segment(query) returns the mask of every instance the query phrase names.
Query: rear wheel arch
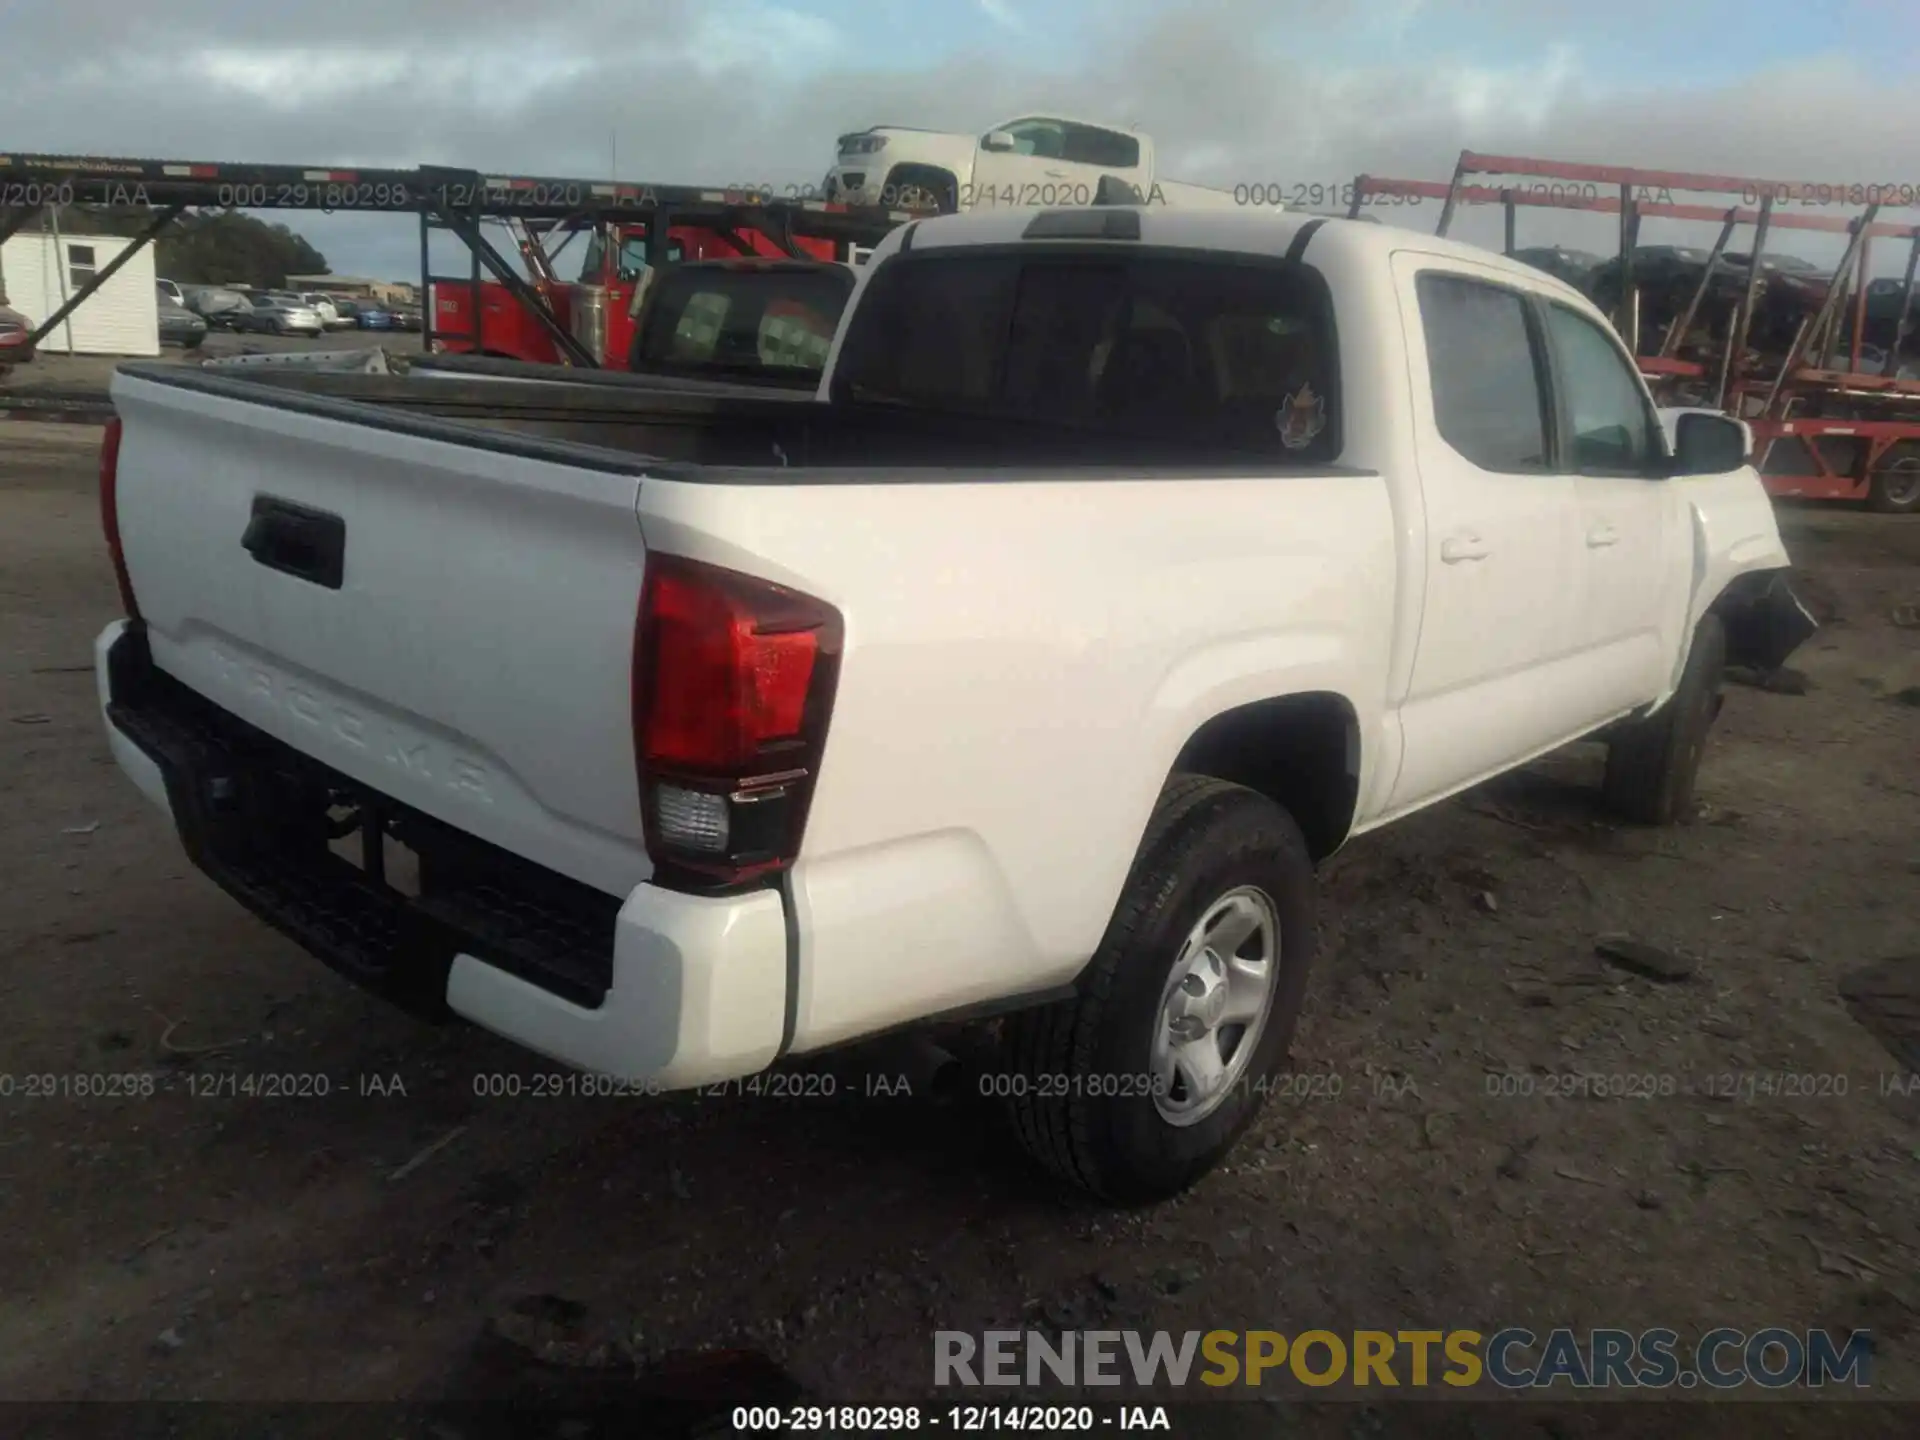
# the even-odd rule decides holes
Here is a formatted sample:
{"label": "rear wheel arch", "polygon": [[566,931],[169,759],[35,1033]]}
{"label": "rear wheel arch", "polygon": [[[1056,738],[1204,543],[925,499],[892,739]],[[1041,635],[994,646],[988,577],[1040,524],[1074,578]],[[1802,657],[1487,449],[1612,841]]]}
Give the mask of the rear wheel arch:
{"label": "rear wheel arch", "polygon": [[1314,691],[1268,698],[1236,706],[1211,717],[1186,740],[1172,766],[1172,774],[1205,775],[1247,788],[1277,803],[1295,819],[1316,862],[1336,852],[1348,837],[1358,801],[1361,754],[1360,726],[1353,705],[1338,692]]}
{"label": "rear wheel arch", "polygon": [[890,206],[900,204],[900,193],[903,188],[925,187],[935,195],[942,213],[951,213],[958,210],[959,180],[953,171],[923,163],[910,163],[895,166],[888,171],[881,193],[882,204]]}

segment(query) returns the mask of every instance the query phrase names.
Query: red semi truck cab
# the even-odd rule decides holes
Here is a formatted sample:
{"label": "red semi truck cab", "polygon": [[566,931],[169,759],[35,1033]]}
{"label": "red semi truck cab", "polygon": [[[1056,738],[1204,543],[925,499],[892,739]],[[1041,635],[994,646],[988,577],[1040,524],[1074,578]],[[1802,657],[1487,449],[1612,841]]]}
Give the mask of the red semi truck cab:
{"label": "red semi truck cab", "polygon": [[[545,293],[557,319],[606,369],[628,369],[635,328],[634,292],[647,274],[647,224],[603,226],[592,233],[577,282],[529,283]],[[505,285],[485,280],[476,288],[481,309],[478,344],[473,344],[475,286],[467,279],[436,277],[428,283],[436,352],[473,353],[534,363],[562,364],[563,357],[553,337]],[[676,226],[668,231],[667,262],[744,257],[791,258],[775,241],[754,228],[722,234],[705,228]],[[840,242],[816,237],[796,237],[793,242],[801,257],[829,262],[848,259]]]}

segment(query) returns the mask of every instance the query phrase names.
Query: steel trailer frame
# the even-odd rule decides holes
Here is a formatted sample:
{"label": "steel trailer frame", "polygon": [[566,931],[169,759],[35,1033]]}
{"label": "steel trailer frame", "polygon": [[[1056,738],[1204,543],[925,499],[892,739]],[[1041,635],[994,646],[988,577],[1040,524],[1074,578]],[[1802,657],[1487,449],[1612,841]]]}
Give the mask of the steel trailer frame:
{"label": "steel trailer frame", "polygon": [[[1882,198],[1872,187],[1795,184],[1733,176],[1576,163],[1463,151],[1446,183],[1358,176],[1348,214],[1357,218],[1370,198],[1439,199],[1443,205],[1435,233],[1445,236],[1460,204],[1500,204],[1504,210],[1504,252],[1514,253],[1520,206],[1619,215],[1621,291],[1614,322],[1656,392],[1673,389],[1682,381],[1710,381],[1715,405],[1746,420],[1754,431],[1757,463],[1771,494],[1812,499],[1863,499],[1871,493],[1875,475],[1920,453],[1920,383],[1897,379],[1920,269],[1920,224],[1878,221]],[[1803,324],[1771,377],[1746,369],[1746,342],[1760,290],[1762,267],[1752,264],[1712,375],[1708,366],[1678,358],[1676,351],[1691,327],[1735,231],[1744,224],[1755,227],[1752,255],[1761,256],[1773,229],[1847,234],[1848,244],[1816,313]],[[1640,222],[1649,216],[1721,224],[1701,279],[1654,355],[1640,354],[1638,293],[1631,268]],[[1909,241],[1892,340],[1880,375],[1861,372],[1869,253],[1875,237]],[[1842,332],[1842,315],[1849,298],[1852,305],[1850,370],[1832,371],[1800,364],[1809,354],[1826,357]],[[1863,207],[1855,216],[1782,212],[1781,204],[1830,204],[1837,199]],[[1683,203],[1650,197],[1678,192],[1738,198],[1730,205]],[[1468,183],[1473,176],[1518,176],[1547,186],[1480,185]],[[1807,471],[1767,473],[1769,460],[1803,455]],[[1867,414],[1807,414],[1831,406]],[[1594,193],[1560,192],[1562,182],[1590,188]],[[1836,463],[1833,441],[1847,454],[1847,464]],[[1897,462],[1894,450],[1912,446]]]}
{"label": "steel trailer frame", "polygon": [[[431,351],[436,340],[464,340],[477,345],[478,336],[434,330],[429,242],[433,229],[445,229],[464,242],[472,257],[473,323],[480,323],[483,271],[508,289],[552,337],[568,364],[598,364],[559,319],[547,296],[551,261],[543,236],[616,220],[647,223],[650,266],[667,264],[665,232],[674,225],[710,228],[720,232],[759,229],[793,254],[793,238],[802,235],[868,245],[922,212],[816,201],[786,201],[760,191],[719,187],[503,175],[452,167],[381,168],[212,162],[41,154],[0,154],[0,241],[10,237],[49,209],[78,204],[149,209],[156,217],[108,266],[80,287],[32,334],[35,345],[188,208],[417,215],[420,227],[422,346]],[[537,279],[530,285],[480,229],[486,220],[515,221],[521,252]]]}

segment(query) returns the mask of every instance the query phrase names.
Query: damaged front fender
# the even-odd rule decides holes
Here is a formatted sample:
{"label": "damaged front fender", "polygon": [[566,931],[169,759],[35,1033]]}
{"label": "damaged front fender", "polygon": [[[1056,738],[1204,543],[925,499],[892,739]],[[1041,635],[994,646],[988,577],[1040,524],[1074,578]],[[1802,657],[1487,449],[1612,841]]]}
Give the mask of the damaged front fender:
{"label": "damaged front fender", "polygon": [[1782,569],[1749,572],[1733,578],[1709,609],[1721,619],[1727,639],[1727,664],[1767,674],[1779,669],[1787,659],[1819,629],[1819,623],[1792,589],[1789,571]]}

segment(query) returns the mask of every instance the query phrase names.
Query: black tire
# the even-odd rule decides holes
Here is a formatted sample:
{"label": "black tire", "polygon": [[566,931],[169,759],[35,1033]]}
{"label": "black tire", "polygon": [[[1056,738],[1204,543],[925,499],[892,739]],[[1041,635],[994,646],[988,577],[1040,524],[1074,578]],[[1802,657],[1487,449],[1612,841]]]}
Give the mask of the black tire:
{"label": "black tire", "polygon": [[[1109,1202],[1131,1205],[1167,1198],[1188,1188],[1221,1160],[1255,1117],[1273,1075],[1286,1058],[1299,1015],[1315,945],[1314,868],[1303,836],[1288,812],[1253,791],[1205,776],[1181,775],[1171,780],[1158,801],[1115,913],[1073,999],[1010,1016],[1002,1035],[1012,1124],[1024,1148],[1051,1173]],[[1277,922],[1278,948],[1271,1003],[1246,1064],[1216,1109],[1191,1124],[1177,1125],[1164,1118],[1145,1082],[1167,987],[1187,936],[1217,901],[1243,886],[1264,896]]]}
{"label": "black tire", "polygon": [[1678,687],[1668,701],[1652,714],[1621,728],[1609,742],[1603,789],[1606,808],[1620,818],[1639,824],[1662,826],[1684,823],[1692,818],[1695,782],[1708,733],[1720,709],[1722,679],[1726,660],[1726,634],[1720,618],[1709,613],[1698,625]]}
{"label": "black tire", "polygon": [[1882,513],[1906,514],[1920,509],[1920,451],[1911,451],[1896,458],[1872,473],[1867,503],[1871,510]]}
{"label": "black tire", "polygon": [[958,194],[956,182],[949,173],[917,167],[904,167],[890,173],[882,188],[881,203],[887,208],[933,210],[941,214],[955,213],[958,208]]}

